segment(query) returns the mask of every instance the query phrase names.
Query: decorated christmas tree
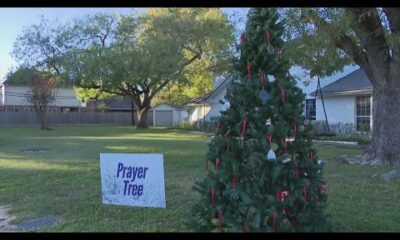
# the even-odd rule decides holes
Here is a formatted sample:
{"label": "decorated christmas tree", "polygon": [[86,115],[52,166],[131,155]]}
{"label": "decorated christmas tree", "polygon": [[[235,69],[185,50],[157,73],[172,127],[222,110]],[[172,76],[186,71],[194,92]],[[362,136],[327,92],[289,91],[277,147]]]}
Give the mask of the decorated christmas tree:
{"label": "decorated christmas tree", "polygon": [[246,232],[315,231],[328,231],[328,226],[324,212],[327,199],[327,187],[322,177],[322,165],[317,159],[316,152],[311,145],[310,134],[311,126],[305,123],[302,104],[304,100],[304,95],[288,72],[290,66],[284,56],[284,42],[281,37],[284,30],[284,23],[280,21],[276,9],[266,8],[256,8],[249,10],[245,33],[241,35],[239,49],[241,55],[235,67],[237,73],[227,90],[226,97],[229,107],[221,112],[205,161],[206,176],[202,181],[198,181],[193,188],[200,194],[200,201],[192,208],[191,224],[198,231],[242,231]]}

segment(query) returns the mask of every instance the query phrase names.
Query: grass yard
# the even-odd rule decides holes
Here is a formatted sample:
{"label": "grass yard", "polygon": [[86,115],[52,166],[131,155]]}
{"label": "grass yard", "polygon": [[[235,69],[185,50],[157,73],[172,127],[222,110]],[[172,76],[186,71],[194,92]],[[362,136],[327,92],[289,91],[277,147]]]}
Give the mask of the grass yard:
{"label": "grass yard", "polygon": [[[0,128],[0,205],[11,205],[10,214],[16,216],[15,223],[34,218],[52,215],[62,217],[62,222],[53,228],[43,229],[39,231],[74,232],[96,231],[107,232],[172,232],[191,231],[183,224],[190,215],[190,208],[197,196],[191,189],[193,182],[204,175],[204,156],[207,150],[208,138],[204,135],[179,132],[163,129],[137,130],[127,126],[100,127],[96,126],[88,127],[54,127],[52,131],[42,131],[36,128]],[[327,210],[335,227],[335,231],[400,231],[400,178],[388,182],[370,178],[373,173],[387,172],[391,168],[347,165],[332,161],[328,161],[325,174],[329,189],[329,206]],[[167,208],[163,209],[102,205],[99,166],[99,156],[100,152],[157,153],[164,153],[164,162]],[[359,154],[359,149],[319,148],[319,159],[326,159],[333,156]],[[49,152],[35,153],[24,153],[23,148],[46,148]]]}

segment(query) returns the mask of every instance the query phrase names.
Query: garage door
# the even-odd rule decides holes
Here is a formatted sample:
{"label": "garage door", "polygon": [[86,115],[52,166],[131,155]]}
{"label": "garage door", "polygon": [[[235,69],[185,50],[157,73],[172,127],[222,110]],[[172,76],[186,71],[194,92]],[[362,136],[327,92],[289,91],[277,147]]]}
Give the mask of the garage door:
{"label": "garage door", "polygon": [[155,118],[156,126],[166,126],[170,127],[173,126],[173,111],[171,110],[158,110],[154,112],[156,113]]}

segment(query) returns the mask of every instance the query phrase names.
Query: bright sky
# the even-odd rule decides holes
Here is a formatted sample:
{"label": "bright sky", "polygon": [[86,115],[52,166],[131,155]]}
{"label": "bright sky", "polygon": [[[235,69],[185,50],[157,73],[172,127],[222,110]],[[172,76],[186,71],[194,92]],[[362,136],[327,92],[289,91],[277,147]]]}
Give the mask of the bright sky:
{"label": "bright sky", "polygon": [[[147,10],[147,8],[0,8],[0,33],[1,31],[0,40],[0,84],[4,79],[6,74],[12,66],[17,66],[16,61],[12,58],[10,54],[13,48],[13,45],[18,35],[22,33],[23,27],[39,23],[42,14],[47,19],[57,19],[60,23],[68,21],[74,18],[90,14],[94,14],[100,12],[114,12],[124,14],[135,12],[143,12]],[[243,19],[249,8],[223,8],[221,9],[229,15],[237,13],[236,17]]]}

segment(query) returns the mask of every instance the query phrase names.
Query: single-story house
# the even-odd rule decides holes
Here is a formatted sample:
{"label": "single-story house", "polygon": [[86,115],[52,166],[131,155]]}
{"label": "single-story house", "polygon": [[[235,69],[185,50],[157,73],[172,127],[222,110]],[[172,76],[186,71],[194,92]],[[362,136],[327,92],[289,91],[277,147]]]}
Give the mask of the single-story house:
{"label": "single-story house", "polygon": [[[328,121],[330,124],[341,123],[352,123],[358,130],[366,125],[372,126],[372,86],[364,71],[354,66],[346,66],[343,71],[331,76],[320,79]],[[231,75],[223,74],[214,74],[213,81],[213,91],[190,101],[187,105],[189,109],[189,120],[196,123],[200,120],[209,121],[219,116],[223,106],[220,102],[225,96],[227,87],[231,80]],[[302,89],[306,96],[304,106],[304,113],[306,118],[310,120],[325,121],[325,116],[320,95],[315,95],[317,84],[316,79],[312,79],[306,84],[300,80],[297,85]],[[302,70],[296,69],[291,69],[292,75],[298,75]]]}
{"label": "single-story house", "polygon": [[[11,112],[29,112],[34,111],[33,106],[26,98],[29,94],[30,90],[30,86],[27,84],[21,84],[13,83],[8,81],[4,81],[4,82],[0,84],[0,111]],[[77,99],[76,93],[73,87],[65,86],[67,87],[59,87],[55,89],[55,101],[51,105],[49,111],[59,112],[78,111],[86,107],[86,103],[81,101]]]}
{"label": "single-story house", "polygon": [[150,112],[152,113],[152,120],[153,126],[165,126],[170,127],[179,125],[179,124],[187,121],[188,119],[188,109],[185,107],[180,105],[165,103],[161,103],[151,108]]}
{"label": "single-story house", "polygon": [[[372,128],[373,123],[372,116],[372,99],[373,87],[371,83],[363,69],[357,69],[349,74],[325,86],[321,89],[326,111],[327,118],[329,123],[351,123],[355,126],[357,131],[367,128]],[[325,116],[323,110],[321,95],[317,93],[315,105],[316,111],[315,120],[325,120]],[[315,91],[310,95],[315,96]]]}
{"label": "single-story house", "polygon": [[94,111],[113,112],[130,112],[135,109],[135,107],[131,99],[127,96],[123,97],[113,97],[102,100],[88,100],[87,103],[87,111]]}

